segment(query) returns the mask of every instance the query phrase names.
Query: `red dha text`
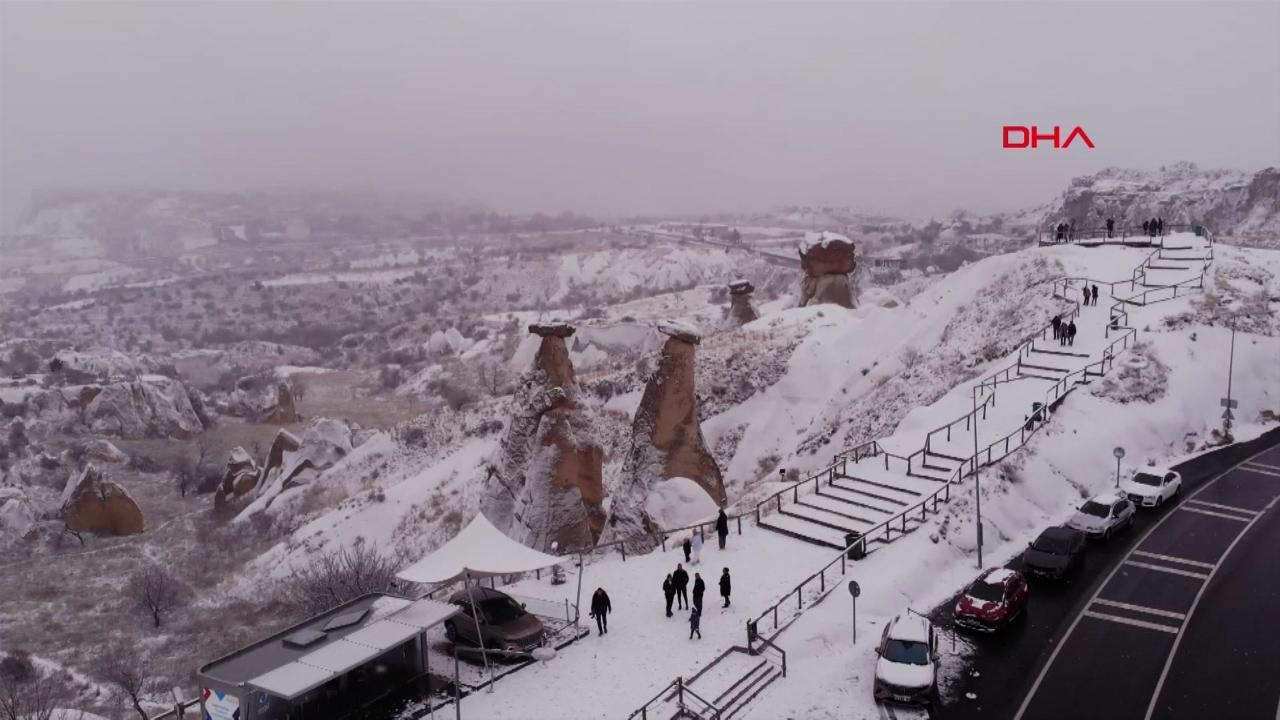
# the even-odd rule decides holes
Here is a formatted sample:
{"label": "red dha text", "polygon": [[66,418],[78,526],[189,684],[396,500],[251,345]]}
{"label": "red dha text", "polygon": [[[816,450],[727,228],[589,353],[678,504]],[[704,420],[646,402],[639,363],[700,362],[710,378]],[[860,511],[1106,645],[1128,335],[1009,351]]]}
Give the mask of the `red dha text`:
{"label": "red dha text", "polygon": [[1082,128],[1077,126],[1067,134],[1065,141],[1061,141],[1061,131],[1059,126],[1053,126],[1052,132],[1042,132],[1035,126],[1003,126],[1003,148],[1010,149],[1037,148],[1041,143],[1048,144],[1051,140],[1053,149],[1067,149],[1074,140],[1078,139],[1084,142],[1088,148],[1095,148],[1094,144]]}

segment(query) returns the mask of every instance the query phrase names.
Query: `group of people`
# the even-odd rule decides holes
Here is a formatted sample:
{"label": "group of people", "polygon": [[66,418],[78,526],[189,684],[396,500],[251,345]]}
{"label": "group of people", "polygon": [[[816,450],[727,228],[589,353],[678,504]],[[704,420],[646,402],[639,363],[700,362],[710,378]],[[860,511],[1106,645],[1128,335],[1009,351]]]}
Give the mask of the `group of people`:
{"label": "group of people", "polygon": [[1051,324],[1054,334],[1054,338],[1059,341],[1060,345],[1074,345],[1074,338],[1077,332],[1077,329],[1073,319],[1064,322],[1061,317],[1055,315],[1052,320]]}
{"label": "group of people", "polygon": [[1074,222],[1067,223],[1060,223],[1055,226],[1056,239],[1058,242],[1074,240]]}
{"label": "group of people", "polygon": [[[690,640],[696,635],[701,640],[700,622],[703,611],[703,600],[706,589],[706,584],[698,571],[693,573],[692,603],[690,603],[688,588],[690,577],[683,565],[678,563],[674,572],[667,575],[662,585],[665,602],[665,611],[668,618],[673,616],[672,606],[674,601],[677,609],[689,609]],[[729,569],[724,567],[719,580],[719,590],[723,600],[722,608],[729,608],[732,585]]]}
{"label": "group of people", "polygon": [[[703,608],[703,597],[707,586],[698,571],[693,573],[692,600],[690,604],[689,587],[690,577],[683,564],[678,562],[675,570],[666,576],[662,586],[665,602],[665,611],[668,618],[673,616],[672,607],[674,602],[678,609],[689,609],[690,640],[696,635],[701,640],[700,624]],[[596,620],[598,635],[607,634],[607,616],[613,611],[609,597],[604,588],[597,588],[591,597],[590,616]],[[694,565],[699,564],[703,541],[701,532],[696,532],[691,537],[686,537],[682,544],[686,564]],[[725,511],[720,509],[715,525],[720,550],[725,550],[729,531],[728,518]],[[724,566],[719,581],[719,592],[723,599],[722,608],[729,608],[732,585],[729,569]]]}
{"label": "group of people", "polygon": [[[1151,237],[1164,236],[1165,232],[1165,226],[1163,218],[1156,217],[1149,220],[1144,220],[1142,224],[1143,235]],[[1075,228],[1074,221],[1057,223],[1053,228],[1057,242],[1073,242]],[[1114,237],[1116,226],[1116,219],[1108,217],[1105,222],[1106,237],[1110,239]]]}
{"label": "group of people", "polygon": [[1154,218],[1143,222],[1143,232],[1150,237],[1164,236],[1164,222],[1163,218]]}
{"label": "group of people", "polygon": [[1092,305],[1096,307],[1099,295],[1099,290],[1097,284],[1083,287],[1083,300],[1085,306]]}

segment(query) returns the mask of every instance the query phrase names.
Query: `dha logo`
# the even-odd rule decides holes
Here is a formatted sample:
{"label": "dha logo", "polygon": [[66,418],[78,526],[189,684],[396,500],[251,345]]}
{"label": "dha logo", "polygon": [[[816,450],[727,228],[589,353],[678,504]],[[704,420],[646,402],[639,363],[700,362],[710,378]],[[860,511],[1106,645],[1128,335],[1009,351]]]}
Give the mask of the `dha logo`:
{"label": "dha logo", "polygon": [[1060,126],[1053,126],[1052,133],[1041,133],[1036,126],[1003,126],[1003,148],[1010,149],[1038,148],[1039,144],[1043,142],[1047,144],[1051,140],[1053,149],[1067,149],[1075,139],[1080,139],[1091,149],[1096,146],[1080,126],[1076,126],[1066,137],[1065,142],[1060,142]]}

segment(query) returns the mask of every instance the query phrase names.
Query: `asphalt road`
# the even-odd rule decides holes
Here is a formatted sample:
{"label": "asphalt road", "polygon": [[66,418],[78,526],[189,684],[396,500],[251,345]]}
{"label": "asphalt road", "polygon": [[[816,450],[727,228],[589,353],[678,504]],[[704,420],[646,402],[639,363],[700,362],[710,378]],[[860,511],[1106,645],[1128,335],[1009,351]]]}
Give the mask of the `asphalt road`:
{"label": "asphalt road", "polygon": [[[1027,617],[1000,635],[969,638],[976,650],[969,673],[934,712],[936,719],[1047,720],[1070,718],[1177,720],[1196,718],[1280,720],[1280,561],[1274,549],[1280,545],[1280,470],[1269,470],[1280,465],[1280,430],[1274,430],[1255,440],[1224,448],[1175,467],[1184,476],[1183,501],[1156,511],[1140,510],[1132,530],[1105,543],[1091,543],[1084,570],[1071,584],[1034,583]],[[935,621],[950,632],[952,600],[932,612]]]}

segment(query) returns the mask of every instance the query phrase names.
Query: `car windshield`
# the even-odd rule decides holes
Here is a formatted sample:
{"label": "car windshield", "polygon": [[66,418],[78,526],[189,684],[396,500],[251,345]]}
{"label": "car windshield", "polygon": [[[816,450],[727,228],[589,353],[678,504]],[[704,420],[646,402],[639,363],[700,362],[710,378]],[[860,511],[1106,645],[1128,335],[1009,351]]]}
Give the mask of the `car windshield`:
{"label": "car windshield", "polygon": [[1046,535],[1041,535],[1032,543],[1032,548],[1038,551],[1053,554],[1066,554],[1069,550],[1069,542],[1067,538],[1063,537],[1057,537]]}
{"label": "car windshield", "polygon": [[1000,602],[1003,597],[1003,586],[979,581],[970,586],[967,595],[978,600],[994,602]]}
{"label": "car windshield", "polygon": [[904,664],[919,665],[929,665],[929,649],[927,644],[923,642],[890,639],[885,643],[884,658],[892,662]]}
{"label": "car windshield", "polygon": [[506,597],[494,598],[483,601],[480,605],[486,620],[493,624],[503,624],[519,618],[526,613],[524,609],[510,598]]}
{"label": "car windshield", "polygon": [[1110,507],[1109,505],[1093,501],[1088,501],[1080,509],[1081,513],[1092,516],[1106,519],[1109,515]]}
{"label": "car windshield", "polygon": [[1133,477],[1133,481],[1140,484],[1151,486],[1160,486],[1162,483],[1162,477],[1148,473],[1138,473]]}

